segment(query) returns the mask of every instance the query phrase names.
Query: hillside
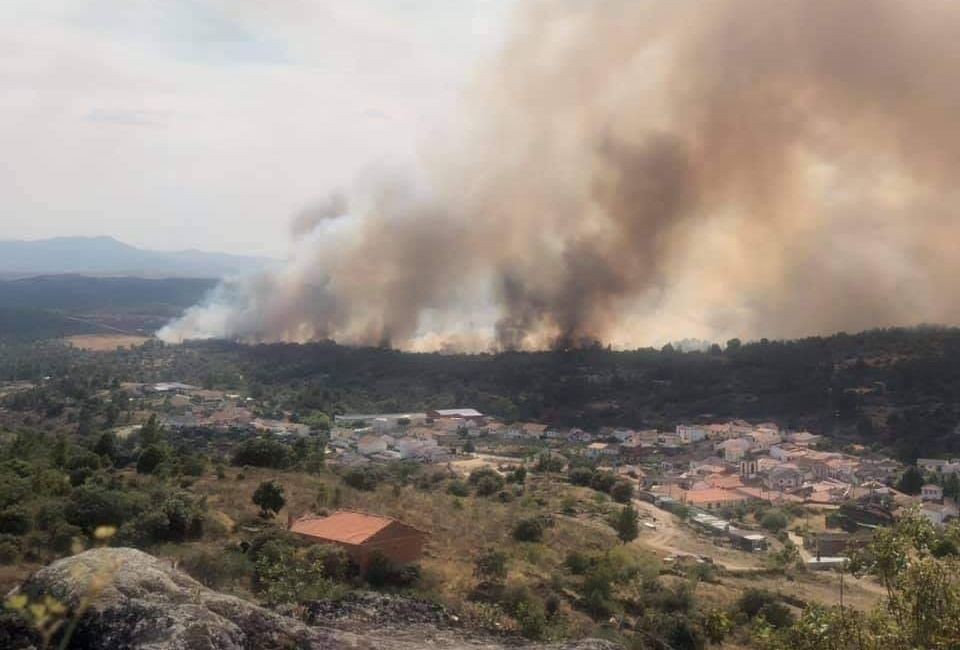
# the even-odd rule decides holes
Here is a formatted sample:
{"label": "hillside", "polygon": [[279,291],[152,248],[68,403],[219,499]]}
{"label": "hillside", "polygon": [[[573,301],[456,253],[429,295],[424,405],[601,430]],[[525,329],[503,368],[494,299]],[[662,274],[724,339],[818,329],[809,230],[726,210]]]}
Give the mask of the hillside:
{"label": "hillside", "polygon": [[348,348],[332,344],[248,346],[221,344],[222,355],[239,360],[241,372],[257,385],[290,388],[282,393],[291,408],[349,412],[387,412],[468,405],[502,417],[593,429],[599,426],[656,427],[670,429],[679,422],[731,418],[774,421],[794,429],[808,428],[840,439],[890,446],[905,461],[920,455],[960,453],[960,330],[943,328],[879,330],[789,341],[762,341],[745,344],[735,341],[709,352],[676,352],[672,348],[613,351],[598,347],[567,352],[511,353],[492,355],[407,354],[389,350]]}
{"label": "hillside", "polygon": [[0,275],[80,274],[101,275],[129,275],[155,277],[215,277],[246,272],[263,266],[271,261],[264,258],[189,250],[170,252],[155,251],[138,248],[109,237],[60,237],[49,239],[28,241],[12,240],[0,241]]}
{"label": "hillside", "polygon": [[53,275],[32,277],[0,281],[0,342],[31,341],[80,335],[123,332],[148,334],[164,324],[167,320],[201,299],[216,284],[216,280],[197,278],[169,278],[153,279],[133,277],[93,277],[74,275]]}

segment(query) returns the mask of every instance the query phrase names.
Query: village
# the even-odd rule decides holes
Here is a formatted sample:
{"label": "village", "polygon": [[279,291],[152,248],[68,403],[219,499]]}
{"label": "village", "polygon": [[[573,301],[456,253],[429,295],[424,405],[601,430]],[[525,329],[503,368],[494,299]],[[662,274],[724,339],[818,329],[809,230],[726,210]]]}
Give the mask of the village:
{"label": "village", "polygon": [[[842,568],[851,552],[868,544],[876,527],[891,525],[906,508],[915,508],[934,525],[943,526],[959,516],[957,500],[944,495],[943,478],[960,472],[960,460],[918,459],[916,470],[928,479],[914,495],[894,487],[906,469],[900,462],[856,444],[836,450],[827,437],[807,431],[785,431],[773,422],[750,423],[743,420],[677,425],[672,431],[604,427],[594,432],[533,422],[506,422],[471,408],[438,409],[420,412],[338,414],[330,423],[303,422],[288,412],[265,416],[253,398],[172,382],[148,385],[128,384],[122,388],[146,407],[163,412],[162,425],[175,430],[208,430],[241,436],[258,435],[287,439],[313,436],[325,440],[326,463],[346,469],[408,461],[444,467],[464,477],[477,468],[488,467],[505,475],[520,465],[532,467],[540,457],[556,458],[563,465],[586,462],[631,484],[643,531],[650,533],[679,518],[687,532],[740,553],[764,553],[793,544],[809,569]],[[802,526],[767,528],[743,516],[762,504],[803,515]],[[681,546],[664,545],[671,558],[691,555]]]}

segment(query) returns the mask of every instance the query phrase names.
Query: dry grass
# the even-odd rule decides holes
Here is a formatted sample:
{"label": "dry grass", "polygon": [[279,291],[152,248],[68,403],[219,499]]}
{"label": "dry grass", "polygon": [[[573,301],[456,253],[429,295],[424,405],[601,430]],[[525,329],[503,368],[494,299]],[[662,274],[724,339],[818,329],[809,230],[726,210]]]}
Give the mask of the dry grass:
{"label": "dry grass", "polygon": [[150,340],[150,338],[142,336],[119,334],[96,334],[94,335],[80,335],[68,337],[65,340],[72,346],[86,351],[103,352],[113,351],[125,347],[136,347],[141,345]]}

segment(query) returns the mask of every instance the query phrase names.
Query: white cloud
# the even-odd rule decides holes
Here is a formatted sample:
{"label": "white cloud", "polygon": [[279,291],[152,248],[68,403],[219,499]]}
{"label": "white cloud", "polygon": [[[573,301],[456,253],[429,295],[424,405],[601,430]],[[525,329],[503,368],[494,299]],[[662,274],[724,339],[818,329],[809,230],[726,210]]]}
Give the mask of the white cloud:
{"label": "white cloud", "polygon": [[513,0],[443,3],[403,0],[279,0],[96,0],[92,2],[8,0],[0,6],[0,156],[0,231],[5,238],[82,234],[112,234],[132,243],[170,249],[188,247],[283,254],[289,217],[307,203],[346,183],[370,164],[413,165],[419,145],[445,124],[478,58],[493,51],[502,37],[504,18]]}

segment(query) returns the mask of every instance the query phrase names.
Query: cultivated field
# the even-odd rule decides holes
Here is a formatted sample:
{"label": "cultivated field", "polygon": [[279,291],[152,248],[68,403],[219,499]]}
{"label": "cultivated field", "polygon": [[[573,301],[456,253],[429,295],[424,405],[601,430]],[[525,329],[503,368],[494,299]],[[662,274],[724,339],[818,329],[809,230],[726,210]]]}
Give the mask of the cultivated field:
{"label": "cultivated field", "polygon": [[151,339],[149,337],[123,334],[110,333],[108,334],[80,335],[69,337],[65,340],[72,346],[86,351],[101,352],[107,352],[126,347],[136,347],[141,345]]}

